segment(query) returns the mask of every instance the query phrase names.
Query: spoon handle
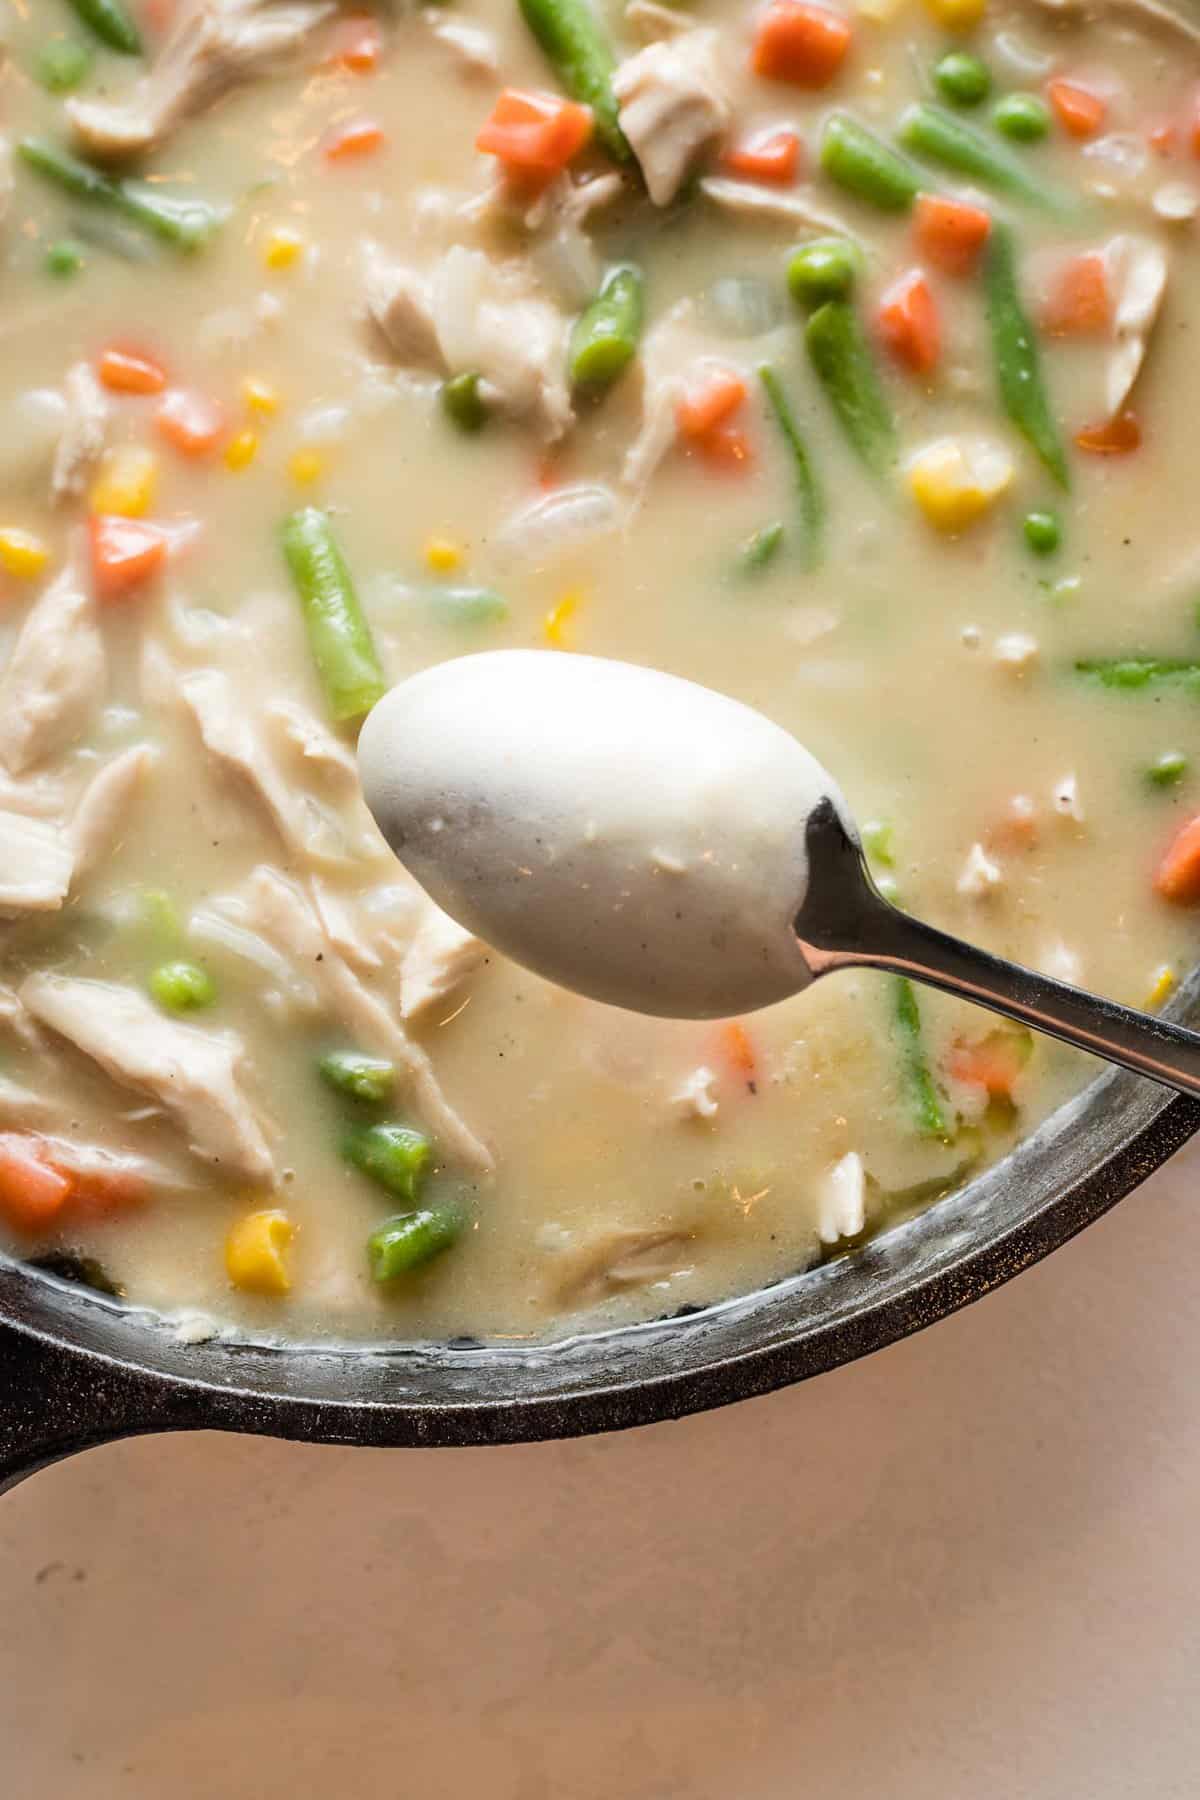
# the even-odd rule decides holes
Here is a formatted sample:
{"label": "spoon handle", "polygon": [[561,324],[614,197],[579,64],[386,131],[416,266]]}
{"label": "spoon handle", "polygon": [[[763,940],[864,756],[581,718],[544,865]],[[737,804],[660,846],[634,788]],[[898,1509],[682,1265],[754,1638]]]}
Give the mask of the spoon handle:
{"label": "spoon handle", "polygon": [[1200,1033],[1058,981],[959,940],[891,906],[874,888],[857,845],[844,834],[839,821],[810,821],[809,852],[817,851],[833,879],[824,884],[820,909],[808,902],[795,924],[808,969],[816,976],[851,967],[870,967],[894,972],[968,1000],[1176,1090],[1200,1096]]}

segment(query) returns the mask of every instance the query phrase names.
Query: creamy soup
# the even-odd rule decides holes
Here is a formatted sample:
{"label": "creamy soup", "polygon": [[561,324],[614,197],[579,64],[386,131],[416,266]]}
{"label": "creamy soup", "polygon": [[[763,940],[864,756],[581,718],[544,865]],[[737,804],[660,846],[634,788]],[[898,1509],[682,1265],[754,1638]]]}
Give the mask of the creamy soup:
{"label": "creamy soup", "polygon": [[1195,709],[1200,682],[1200,531],[1183,494],[1200,409],[1198,28],[1148,0],[863,0],[855,12],[830,5],[476,0],[375,12],[326,0],[21,0],[6,9],[4,315],[0,330],[0,909],[3,915],[0,1234],[13,1253],[213,1327],[338,1337],[547,1334],[704,1304],[796,1272],[946,1193],[999,1157],[1090,1076],[1085,1060],[890,978],[847,974],[758,1014],[713,1025],[656,1020],[582,1000],[512,966],[439,913],[392,859],[361,800],[353,751],[360,718],[387,686],[421,667],[479,648],[571,649],[665,668],[747,701],[796,734],[842,783],[882,885],[906,907],[974,941],[1127,1001],[1158,1007],[1193,960],[1200,865]]}

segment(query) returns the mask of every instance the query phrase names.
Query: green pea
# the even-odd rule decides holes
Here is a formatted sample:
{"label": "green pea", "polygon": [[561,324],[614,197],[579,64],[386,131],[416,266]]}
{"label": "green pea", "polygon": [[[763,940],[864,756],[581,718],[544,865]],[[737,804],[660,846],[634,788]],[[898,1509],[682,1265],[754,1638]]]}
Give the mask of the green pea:
{"label": "green pea", "polygon": [[1161,754],[1145,771],[1146,779],[1154,785],[1163,788],[1176,785],[1187,772],[1189,765],[1189,758],[1180,751],[1169,751]]}
{"label": "green pea", "polygon": [[346,1159],[390,1193],[413,1205],[433,1163],[433,1145],[423,1134],[407,1126],[391,1123],[370,1126],[353,1131],[344,1140],[343,1148]]}
{"label": "green pea", "polygon": [[853,289],[860,265],[860,257],[856,248],[849,240],[833,237],[813,239],[793,252],[787,264],[787,283],[793,299],[806,308],[816,308],[829,300],[847,298]]}
{"label": "green pea", "polygon": [[87,46],[71,38],[54,38],[44,44],[38,54],[34,68],[35,76],[41,86],[53,93],[64,93],[75,89],[86,78],[92,67],[93,55]]}
{"label": "green pea", "polygon": [[1038,96],[1024,92],[1013,92],[1001,98],[992,109],[992,123],[998,132],[1015,141],[1025,143],[1039,142],[1047,136],[1051,123],[1049,108]]}
{"label": "green pea", "polygon": [[463,432],[473,434],[481,430],[488,418],[488,409],[479,391],[480,379],[476,373],[464,372],[446,381],[441,388],[442,406],[448,418]]}
{"label": "green pea", "polygon": [[52,244],[46,249],[43,264],[46,273],[55,279],[62,280],[70,279],[85,266],[85,254],[81,245],[70,239],[62,239]]}
{"label": "green pea", "polygon": [[1050,556],[1059,548],[1061,541],[1061,523],[1056,514],[1047,510],[1033,510],[1024,517],[1022,529],[1027,545],[1037,556]]}
{"label": "green pea", "polygon": [[392,1062],[349,1051],[337,1051],[323,1056],[318,1063],[318,1071],[324,1081],[338,1093],[350,1099],[370,1105],[379,1105],[388,1099],[395,1085],[396,1071]]}
{"label": "green pea", "polygon": [[962,106],[974,106],[980,104],[991,91],[991,76],[987,67],[980,58],[966,51],[951,50],[940,58],[933,71],[934,82],[942,96],[951,103]]}
{"label": "green pea", "polygon": [[200,965],[181,960],[161,964],[151,975],[149,985],[153,998],[167,1011],[181,1013],[204,1009],[214,1003],[216,996],[216,986],[210,974]]}
{"label": "green pea", "polygon": [[772,562],[781,548],[785,537],[785,528],[781,521],[775,521],[762,527],[751,535],[742,545],[739,555],[739,565],[746,574],[760,571]]}
{"label": "green pea", "polygon": [[368,1237],[367,1250],[372,1276],[378,1283],[388,1282],[421,1266],[453,1245],[462,1232],[462,1219],[456,1210],[442,1206],[421,1209],[389,1219]]}

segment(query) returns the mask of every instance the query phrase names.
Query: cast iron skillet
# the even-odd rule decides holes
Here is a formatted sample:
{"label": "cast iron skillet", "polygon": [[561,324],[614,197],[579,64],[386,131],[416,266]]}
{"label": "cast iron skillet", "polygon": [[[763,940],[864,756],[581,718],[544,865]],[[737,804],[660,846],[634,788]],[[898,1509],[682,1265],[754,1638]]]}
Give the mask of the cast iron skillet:
{"label": "cast iron skillet", "polygon": [[[1060,1245],[1122,1198],[1200,1129],[1200,1102],[1175,1096],[1139,1078],[1110,1071],[997,1166],[959,1192],[856,1252],[752,1295],[687,1316],[529,1349],[461,1343],[398,1348],[273,1346],[219,1342],[187,1347],[151,1315],[57,1281],[0,1256],[0,1492],[33,1471],[88,1447],[137,1433],[206,1428],[363,1446],[481,1445],[555,1438],[651,1423],[739,1400],[821,1373],[916,1331],[988,1292]],[[1192,978],[1181,1011],[1195,1015],[1200,980]]]}

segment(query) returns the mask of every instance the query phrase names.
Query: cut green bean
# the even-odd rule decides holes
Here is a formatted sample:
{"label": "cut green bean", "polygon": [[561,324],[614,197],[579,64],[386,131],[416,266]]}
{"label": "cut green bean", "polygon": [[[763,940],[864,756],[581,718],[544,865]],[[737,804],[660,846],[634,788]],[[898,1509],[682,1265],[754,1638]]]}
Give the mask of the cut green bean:
{"label": "cut green bean", "polygon": [[310,648],[333,717],[338,723],[362,717],[386,691],[386,681],[348,570],[326,514],[315,508],[304,508],[288,517],[282,529],[282,548],[302,605]]}
{"label": "cut green bean", "polygon": [[18,153],[26,166],[74,197],[116,211],[177,250],[193,252],[208,242],[219,222],[219,214],[212,206],[200,201],[167,195],[155,188],[106,175],[45,139],[25,138],[18,145]]}
{"label": "cut green bean", "polygon": [[742,545],[739,555],[739,566],[744,573],[756,574],[773,562],[785,540],[785,527],[781,521],[773,521],[752,534]]}
{"label": "cut green bean", "polygon": [[944,1138],[948,1136],[946,1121],[925,1051],[918,1002],[913,985],[907,977],[893,977],[893,1011],[904,1083],[909,1096],[915,1127],[922,1136]]}
{"label": "cut green bean", "polygon": [[343,1143],[343,1151],[347,1160],[389,1193],[411,1205],[416,1204],[433,1162],[433,1148],[428,1138],[415,1129],[399,1124],[391,1123],[361,1127],[348,1134]]}
{"label": "cut green bean", "polygon": [[928,102],[916,102],[902,114],[897,133],[902,146],[914,154],[1039,209],[1054,212],[1069,211],[1069,204],[1044,181],[1033,178],[1024,166],[966,122]]}
{"label": "cut green bean", "polygon": [[1169,751],[1161,754],[1145,770],[1146,779],[1153,785],[1162,788],[1167,788],[1178,784],[1187,772],[1189,767],[1189,758],[1182,751]]}
{"label": "cut green bean", "polygon": [[831,299],[847,299],[852,292],[862,263],[861,252],[849,239],[835,237],[813,239],[798,247],[789,258],[786,274],[789,291],[798,305],[812,309]]}
{"label": "cut green bean", "polygon": [[35,76],[41,86],[51,93],[67,93],[79,86],[89,73],[94,59],[89,47],[72,38],[55,38],[44,44],[38,54],[34,67]]}
{"label": "cut green bean", "polygon": [[463,432],[472,434],[481,430],[488,420],[488,408],[480,393],[480,378],[475,372],[464,372],[449,379],[441,386],[440,395],[443,408],[448,418]]}
{"label": "cut green bean", "polygon": [[884,211],[897,212],[907,210],[923,184],[919,171],[905,158],[875,136],[847,113],[833,113],[827,121],[822,136],[819,154],[820,167],[834,181],[850,193]]}
{"label": "cut green bean", "polygon": [[933,70],[934,83],[944,98],[953,104],[968,107],[980,104],[991,90],[991,76],[986,64],[977,55],[961,50],[949,50],[939,60]]}
{"label": "cut green bean", "polygon": [[1130,658],[1078,659],[1074,666],[1078,674],[1111,689],[1136,690],[1159,684],[1178,683],[1190,689],[1200,689],[1200,661],[1182,658]]}
{"label": "cut green bean", "polygon": [[618,122],[618,107],[611,82],[617,59],[589,0],[519,0],[522,16],[567,92],[576,100],[592,107],[598,139],[617,162],[630,162],[633,154]]}
{"label": "cut green bean", "polygon": [[217,996],[216,986],[210,973],[200,965],[184,960],[175,960],[161,965],[151,973],[149,985],[152,996],[164,1010],[174,1013],[185,1013],[204,1009],[213,1004]]}
{"label": "cut green bean", "polygon": [[845,301],[829,301],[817,310],[806,323],[805,338],[808,355],[850,445],[872,473],[881,477],[890,472],[896,458],[896,432],[894,420],[881,386],[867,339],[852,305]]}
{"label": "cut green bean", "polygon": [[389,1099],[396,1084],[396,1069],[390,1061],[350,1051],[330,1052],[318,1060],[318,1072],[327,1085],[344,1097],[366,1105],[381,1105]]}
{"label": "cut green bean", "polygon": [[1010,228],[1000,222],[994,222],[985,254],[984,280],[997,386],[1008,417],[1030,444],[1050,474],[1065,490],[1070,484],[1066,457],[1051,410],[1049,398],[1043,379],[1034,328],[1024,310],[1018,288],[1015,241]]}
{"label": "cut green bean", "polygon": [[800,519],[802,548],[805,565],[811,568],[819,561],[824,512],[823,499],[808,452],[779,374],[772,366],[765,364],[759,367],[758,374],[770,408],[789,452],[793,470]]}
{"label": "cut green bean", "polygon": [[367,1251],[372,1275],[376,1282],[385,1283],[416,1270],[452,1246],[460,1236],[463,1228],[462,1218],[456,1210],[445,1206],[424,1208],[388,1219],[368,1238]]}
{"label": "cut green bean", "polygon": [[609,269],[596,296],[576,320],[569,339],[568,366],[572,384],[595,391],[606,389],[618,380],[636,355],[644,319],[644,284],[640,271],[629,263]]}
{"label": "cut green bean", "polygon": [[67,0],[78,19],[107,47],[121,54],[137,56],[142,53],[142,40],[137,26],[131,14],[121,0]]}

